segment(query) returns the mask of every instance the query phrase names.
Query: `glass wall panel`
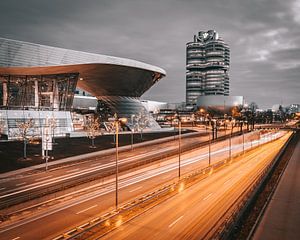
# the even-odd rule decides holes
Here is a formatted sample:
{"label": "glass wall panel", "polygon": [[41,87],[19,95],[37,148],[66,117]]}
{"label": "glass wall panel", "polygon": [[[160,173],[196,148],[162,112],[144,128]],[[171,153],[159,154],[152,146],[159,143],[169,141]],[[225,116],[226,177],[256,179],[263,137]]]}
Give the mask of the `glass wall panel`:
{"label": "glass wall panel", "polygon": [[73,102],[74,95],[79,73],[67,73],[65,74],[48,75],[28,76],[6,75],[0,75],[0,105],[2,108],[15,109],[26,109],[49,110],[70,110]]}

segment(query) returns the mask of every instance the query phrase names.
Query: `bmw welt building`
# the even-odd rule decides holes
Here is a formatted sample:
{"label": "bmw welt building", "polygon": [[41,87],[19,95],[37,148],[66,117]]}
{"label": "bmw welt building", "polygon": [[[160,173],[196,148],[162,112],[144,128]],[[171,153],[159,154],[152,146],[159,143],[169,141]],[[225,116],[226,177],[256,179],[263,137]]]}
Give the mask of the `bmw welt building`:
{"label": "bmw welt building", "polygon": [[2,38],[0,38],[0,116],[1,132],[10,138],[14,138],[19,125],[27,119],[34,121],[34,129],[38,135],[48,118],[56,119],[55,130],[57,134],[70,133],[73,129],[71,115],[75,90],[79,88],[90,93],[109,107],[113,113],[117,113],[121,117],[128,117],[141,111],[143,107],[138,98],[167,73],[158,67],[133,60],[71,50]]}

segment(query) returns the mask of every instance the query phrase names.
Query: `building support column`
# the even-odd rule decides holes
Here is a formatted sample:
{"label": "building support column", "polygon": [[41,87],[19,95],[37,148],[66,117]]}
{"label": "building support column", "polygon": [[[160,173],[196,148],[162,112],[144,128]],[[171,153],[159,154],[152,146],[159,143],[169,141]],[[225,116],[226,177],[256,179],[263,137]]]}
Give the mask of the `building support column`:
{"label": "building support column", "polygon": [[57,80],[55,80],[57,79],[53,80],[53,108],[56,110],[60,109],[59,108],[59,98],[58,94],[59,95],[58,91]]}
{"label": "building support column", "polygon": [[38,80],[35,80],[34,84],[35,82],[35,96],[34,94],[35,98],[35,107],[38,108],[39,104],[39,95],[38,84]]}
{"label": "building support column", "polygon": [[7,106],[8,102],[8,93],[7,86],[7,82],[3,82],[3,106]]}

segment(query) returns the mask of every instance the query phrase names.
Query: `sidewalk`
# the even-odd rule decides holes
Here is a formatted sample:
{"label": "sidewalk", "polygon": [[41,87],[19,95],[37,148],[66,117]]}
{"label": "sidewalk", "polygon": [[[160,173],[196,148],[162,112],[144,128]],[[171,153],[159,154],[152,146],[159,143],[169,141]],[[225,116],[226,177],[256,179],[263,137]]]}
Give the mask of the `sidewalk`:
{"label": "sidewalk", "polygon": [[296,240],[300,239],[300,169],[300,141],[298,140],[296,147],[292,156],[285,171],[282,176],[277,188],[260,222],[254,235],[253,239],[274,240]]}

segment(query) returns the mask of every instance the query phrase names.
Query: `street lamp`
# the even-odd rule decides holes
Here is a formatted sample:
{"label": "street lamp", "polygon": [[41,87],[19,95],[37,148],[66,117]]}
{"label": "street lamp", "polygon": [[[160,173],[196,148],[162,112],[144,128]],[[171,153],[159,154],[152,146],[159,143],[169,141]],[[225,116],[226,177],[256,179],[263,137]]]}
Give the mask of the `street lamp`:
{"label": "street lamp", "polygon": [[243,155],[245,152],[245,142],[244,131],[242,132],[243,142]]}
{"label": "street lamp", "polygon": [[[209,159],[209,168],[211,164],[211,137],[209,132],[209,148],[208,149],[209,153],[208,157],[209,155],[208,161]],[[210,130],[212,130],[211,128]]]}
{"label": "street lamp", "polygon": [[116,194],[115,198],[116,197],[115,201],[116,209],[118,209],[118,171],[119,173],[118,167],[118,163],[119,155],[118,157],[119,149],[118,151],[119,143],[119,136],[118,138],[119,130],[119,124],[121,123],[125,123],[127,122],[127,118],[118,118],[116,113],[114,116],[114,121],[116,136],[116,159],[115,163],[116,173],[116,180],[115,182]]}
{"label": "street lamp", "polygon": [[179,126],[179,140],[178,142],[179,146],[178,144],[179,148],[179,160],[178,165],[179,163],[178,168],[178,170],[179,180],[181,176],[181,121],[179,118],[179,124],[178,122]]}
{"label": "street lamp", "polygon": [[229,138],[229,160],[231,160],[232,152],[232,148],[231,150],[232,146],[232,135],[234,126],[235,122],[234,124],[231,120],[231,130]]}
{"label": "street lamp", "polygon": [[178,140],[178,176],[180,180],[181,174],[181,121],[179,116],[177,115],[179,114],[175,114],[175,119],[179,120],[178,121],[178,135],[179,133]]}
{"label": "street lamp", "polygon": [[134,141],[133,137],[134,129],[134,125],[133,120],[135,116],[133,113],[131,116],[131,127],[132,125],[131,134],[131,150],[133,150],[133,139]]}

